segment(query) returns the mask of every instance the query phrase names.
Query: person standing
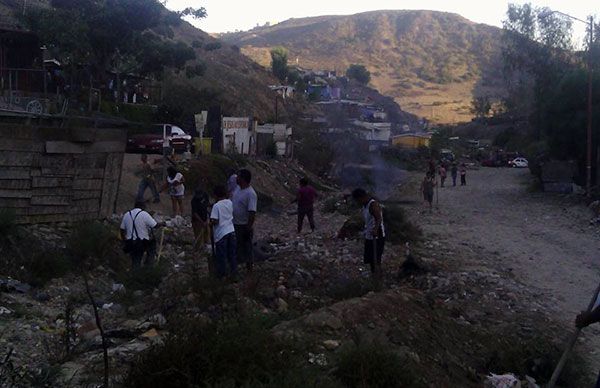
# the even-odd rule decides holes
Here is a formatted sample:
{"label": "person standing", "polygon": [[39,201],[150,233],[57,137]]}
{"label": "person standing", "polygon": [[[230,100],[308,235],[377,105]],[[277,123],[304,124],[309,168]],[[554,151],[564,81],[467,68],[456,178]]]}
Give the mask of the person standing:
{"label": "person standing", "polygon": [[232,198],[234,192],[239,189],[239,187],[237,181],[237,175],[234,170],[231,170],[228,175],[227,183],[227,187],[228,197]]}
{"label": "person standing", "polygon": [[153,170],[152,165],[148,162],[148,158],[146,154],[141,154],[141,178],[140,182],[138,186],[138,192],[136,197],[136,201],[143,202],[146,189],[150,188],[151,191],[154,198],[154,203],[160,203],[160,198],[159,193],[157,189],[154,175],[155,171]]}
{"label": "person standing", "polygon": [[307,216],[312,232],[315,232],[314,211],[314,203],[318,195],[316,191],[308,182],[308,178],[301,178],[299,182],[300,186],[297,193],[297,197],[294,202],[297,202],[298,208],[298,216],[297,231],[299,235],[302,231],[304,219]]}
{"label": "person standing", "polygon": [[134,208],[123,214],[122,221],[120,227],[121,238],[124,242],[124,251],[130,255],[132,262],[132,268],[137,269],[141,267],[143,256],[147,253],[146,262],[147,267],[153,265],[156,254],[156,241],[153,237],[153,228],[165,225],[162,223],[157,223],[148,212],[145,211],[145,203],[140,201],[136,201]]}
{"label": "person standing", "polygon": [[451,174],[453,182],[453,185],[455,188],[457,180],[458,170],[456,163],[453,163],[451,169]]}
{"label": "person standing", "polygon": [[208,218],[209,196],[203,188],[200,186],[195,189],[193,197],[191,201],[192,217],[192,225],[195,241],[195,246],[203,246],[209,243],[209,222]]}
{"label": "person standing", "polygon": [[172,201],[173,215],[174,217],[183,215],[183,200],[185,193],[185,188],[184,184],[185,180],[182,174],[170,165],[167,169],[167,176],[166,181],[161,191],[167,189]]}
{"label": "person standing", "polygon": [[362,208],[362,213],[364,221],[364,236],[365,240],[363,257],[365,264],[369,264],[371,269],[372,275],[377,278],[381,273],[381,261],[385,245],[385,229],[383,219],[383,212],[381,206],[377,200],[367,194],[365,190],[361,188],[357,188],[352,193],[353,198]]}
{"label": "person standing", "polygon": [[461,186],[466,186],[466,167],[465,163],[462,163],[460,166],[460,172],[461,182]]}
{"label": "person standing", "polygon": [[236,243],[236,235],[233,220],[233,205],[231,200],[227,198],[227,189],[223,186],[218,186],[213,190],[217,201],[212,208],[210,218],[213,230],[215,245],[215,254],[216,274],[219,279],[223,278],[229,275],[234,278],[237,276]]}
{"label": "person standing", "polygon": [[237,182],[239,189],[235,190],[232,197],[233,211],[233,221],[235,229],[237,245],[237,255],[240,262],[245,262],[249,272],[253,271],[253,237],[254,231],[253,229],[256,215],[258,198],[256,193],[251,184],[252,175],[250,171],[246,169],[241,169],[237,175]]}
{"label": "person standing", "polygon": [[425,202],[429,204],[429,209],[432,210],[432,206],[434,194],[435,181],[434,180],[434,175],[428,172],[423,180],[421,185],[421,189],[423,196]]}
{"label": "person standing", "polygon": [[447,177],[447,171],[445,165],[442,163],[439,168],[440,182],[441,182],[440,186],[444,188],[444,184]]}

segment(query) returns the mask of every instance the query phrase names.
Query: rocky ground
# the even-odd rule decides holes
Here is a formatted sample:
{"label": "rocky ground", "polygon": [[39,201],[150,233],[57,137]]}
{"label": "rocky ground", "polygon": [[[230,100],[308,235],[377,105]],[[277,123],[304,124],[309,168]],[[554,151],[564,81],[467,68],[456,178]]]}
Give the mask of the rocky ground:
{"label": "rocky ground", "polygon": [[[540,336],[553,337],[560,345],[576,308],[569,310],[559,297],[569,296],[574,305],[586,305],[587,284],[580,284],[586,279],[594,280],[576,263],[558,263],[564,270],[582,274],[571,285],[535,278],[540,272],[527,255],[535,256],[549,265],[561,255],[557,252],[539,251],[545,245],[556,244],[552,250],[568,249],[558,242],[559,225],[586,230],[590,238],[598,234],[586,226],[585,211],[570,198],[527,194],[524,174],[511,170],[484,170],[470,172],[468,188],[441,189],[439,210],[425,213],[417,195],[418,177],[411,175],[390,201],[401,202],[414,222],[425,231],[422,241],[414,244],[411,252],[420,267],[411,273],[401,271],[406,254],[404,245],[386,247],[383,282],[375,287],[361,262],[362,246],[359,239],[340,239],[338,234],[348,216],[346,211],[323,212],[325,201],[343,202],[339,192],[328,192],[317,210],[318,231],[296,235],[293,209],[285,204],[286,190],[277,195],[276,205],[260,214],[256,225],[259,262],[252,276],[242,270],[240,282],[221,285],[207,278],[207,254],[194,247],[189,221],[168,223],[159,268],[136,278],[127,272],[127,257],[94,269],[90,275],[92,290],[106,333],[113,385],[120,386],[124,374],[140,352],[166,339],[173,324],[183,316],[210,323],[239,312],[264,314],[278,321],[272,332],[281,337],[299,339],[310,347],[305,356],[306,363],[328,370],[339,352],[359,338],[393,348],[413,369],[420,387],[478,387],[488,373],[520,372],[501,359],[502,349],[519,348],[516,363],[528,364],[526,372],[549,368],[541,358],[526,359],[531,346]],[[0,282],[0,348],[6,351],[0,374],[1,378],[43,383],[59,379],[50,386],[91,386],[101,383],[102,363],[102,340],[84,289],[82,277],[74,272],[36,288],[15,280]],[[71,230],[65,225],[27,227],[27,232],[52,246],[63,246]],[[524,235],[522,217],[529,210],[538,226],[557,221],[556,225]],[[585,251],[584,245],[573,235],[573,246]],[[259,169],[279,169],[276,164]],[[572,205],[562,212],[565,201]],[[560,214],[569,214],[559,222]],[[256,182],[278,182],[264,179]]]}

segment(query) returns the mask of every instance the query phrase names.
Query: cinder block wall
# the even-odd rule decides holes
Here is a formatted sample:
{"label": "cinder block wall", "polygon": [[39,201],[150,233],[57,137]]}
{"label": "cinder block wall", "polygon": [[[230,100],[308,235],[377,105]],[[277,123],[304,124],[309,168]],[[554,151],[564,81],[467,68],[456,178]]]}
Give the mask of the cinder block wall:
{"label": "cinder block wall", "polygon": [[81,128],[77,129],[47,128],[21,125],[1,124],[0,129],[0,209],[14,209],[19,223],[35,223],[68,222],[103,218],[111,215],[117,198],[120,175],[126,143],[126,131],[121,129]]}

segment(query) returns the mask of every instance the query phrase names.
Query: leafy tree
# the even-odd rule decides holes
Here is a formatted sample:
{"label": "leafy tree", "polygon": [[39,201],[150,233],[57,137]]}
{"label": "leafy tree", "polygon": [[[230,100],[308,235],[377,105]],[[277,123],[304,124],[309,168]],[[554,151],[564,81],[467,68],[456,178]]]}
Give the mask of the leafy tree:
{"label": "leafy tree", "polygon": [[51,7],[32,7],[22,17],[27,26],[40,37],[42,43],[67,66],[73,67],[83,64],[90,68],[90,73],[101,79],[105,76],[106,72],[115,70],[119,73],[132,72],[142,75],[161,77],[164,67],[183,68],[186,62],[196,57],[193,50],[183,43],[163,38],[169,33],[163,28],[179,23],[182,16],[205,17],[205,9],[188,9],[179,14],[166,11],[158,0],[50,0]]}
{"label": "leafy tree", "polygon": [[351,79],[355,80],[360,83],[366,85],[370,82],[371,76],[370,72],[366,68],[364,65],[353,64],[349,66],[346,72],[346,76]]}
{"label": "leafy tree", "polygon": [[481,96],[473,99],[471,103],[472,104],[471,111],[474,114],[479,118],[486,117],[489,113],[492,107],[488,96]]}
{"label": "leafy tree", "polygon": [[289,72],[288,65],[288,50],[285,48],[280,46],[272,49],[270,53],[272,61],[272,72],[281,82],[285,82]]}

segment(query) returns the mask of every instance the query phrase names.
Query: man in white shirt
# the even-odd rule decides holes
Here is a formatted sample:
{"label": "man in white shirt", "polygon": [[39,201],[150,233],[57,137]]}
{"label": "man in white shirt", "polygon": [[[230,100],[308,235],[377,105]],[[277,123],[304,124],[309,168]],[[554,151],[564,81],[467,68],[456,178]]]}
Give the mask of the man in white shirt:
{"label": "man in white shirt", "polygon": [[[217,186],[214,190],[214,194],[218,201],[213,205],[210,217],[214,235],[215,247],[215,260],[216,274],[219,279],[229,275],[235,278],[237,274],[236,245],[236,236],[233,221],[233,210],[232,201],[227,198],[228,193],[224,186]],[[229,265],[229,272],[227,267]]]}
{"label": "man in white shirt", "polygon": [[237,257],[240,262],[246,262],[248,271],[251,272],[253,268],[253,229],[257,207],[257,195],[254,189],[250,185],[252,177],[251,172],[246,169],[241,169],[237,175],[237,181],[239,188],[234,192],[232,197],[233,209],[233,221],[235,229],[237,245]]}
{"label": "man in white shirt", "polygon": [[137,200],[133,209],[124,213],[122,219],[120,230],[122,239],[125,243],[124,248],[125,252],[131,256],[133,269],[140,268],[144,254],[147,252],[146,265],[150,266],[153,264],[156,253],[156,241],[153,235],[153,229],[163,225],[163,223],[157,223],[148,212],[145,211],[145,203]]}

